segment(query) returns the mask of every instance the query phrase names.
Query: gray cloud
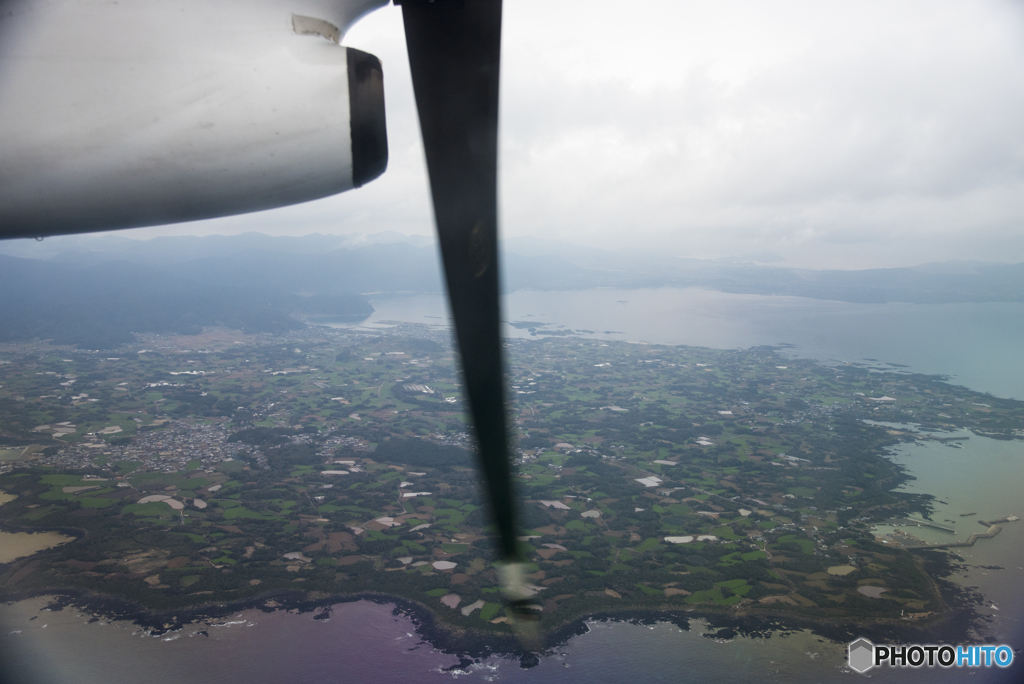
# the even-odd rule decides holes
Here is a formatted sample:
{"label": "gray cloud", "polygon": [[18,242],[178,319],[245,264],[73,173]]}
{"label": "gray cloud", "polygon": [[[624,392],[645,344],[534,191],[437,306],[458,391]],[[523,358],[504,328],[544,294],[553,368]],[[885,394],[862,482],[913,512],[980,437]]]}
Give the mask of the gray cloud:
{"label": "gray cloud", "polygon": [[[777,252],[796,265],[838,267],[900,265],[959,258],[1024,261],[1024,52],[1024,15],[1019,4],[998,0],[917,0],[826,3],[805,1],[686,3],[652,0],[636,5],[594,0],[507,0],[503,52],[501,180],[503,231],[508,236],[535,235],[616,248],[646,247],[685,255],[717,257],[756,252]],[[344,40],[381,57],[385,67],[391,153],[388,173],[362,189],[314,203],[251,216],[133,232],[140,236],[157,233],[262,231],[276,234],[395,231],[428,234],[431,229],[427,186],[398,9],[390,7],[368,16]]]}

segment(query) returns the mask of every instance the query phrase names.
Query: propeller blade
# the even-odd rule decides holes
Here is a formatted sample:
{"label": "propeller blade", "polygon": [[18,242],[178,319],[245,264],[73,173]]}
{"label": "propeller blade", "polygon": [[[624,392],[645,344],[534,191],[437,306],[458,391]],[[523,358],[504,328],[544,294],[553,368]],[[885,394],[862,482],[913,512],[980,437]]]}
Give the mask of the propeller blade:
{"label": "propeller blade", "polygon": [[425,150],[439,241],[473,423],[493,519],[498,529],[501,558],[510,562],[522,561],[517,545],[501,341],[497,233],[497,129],[502,0],[394,0],[401,5],[413,83]]}

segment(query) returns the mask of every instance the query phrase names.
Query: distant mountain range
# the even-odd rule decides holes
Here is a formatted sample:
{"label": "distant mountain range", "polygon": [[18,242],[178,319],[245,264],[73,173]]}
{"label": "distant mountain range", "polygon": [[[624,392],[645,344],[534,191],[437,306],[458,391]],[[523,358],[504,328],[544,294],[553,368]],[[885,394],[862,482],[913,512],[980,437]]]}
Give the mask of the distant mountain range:
{"label": "distant mountain range", "polygon": [[0,255],[0,342],[39,338],[87,348],[108,349],[135,340],[134,333],[157,332],[199,333],[204,326],[222,326],[254,332],[275,332],[304,327],[294,314],[324,315],[361,320],[374,311],[365,296],[349,293],[300,295],[280,287],[208,282],[179,272],[173,266],[159,267],[126,261],[105,261],[78,263],[74,260],[32,260]]}
{"label": "distant mountain range", "polygon": [[[165,237],[142,241],[111,234],[0,242],[0,340],[40,338],[98,348],[129,342],[133,332],[194,331],[205,325],[222,325],[256,331],[282,330],[302,326],[294,314],[319,314],[358,318],[373,312],[364,294],[382,292],[440,292],[443,288],[436,248],[430,238],[389,233],[375,235],[279,237],[250,233],[235,236]],[[602,287],[698,287],[733,293],[794,296],[864,303],[1024,302],[1024,264],[950,262],[912,267],[852,271],[795,269],[771,265],[680,258],[642,252],[622,253],[535,239],[512,239],[504,242],[504,290],[557,290]]]}

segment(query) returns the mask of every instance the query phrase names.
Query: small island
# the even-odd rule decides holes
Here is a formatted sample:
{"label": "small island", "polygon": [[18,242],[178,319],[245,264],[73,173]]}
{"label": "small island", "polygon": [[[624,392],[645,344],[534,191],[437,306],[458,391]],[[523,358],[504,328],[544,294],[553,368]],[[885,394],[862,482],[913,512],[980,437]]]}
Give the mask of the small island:
{"label": "small island", "polygon": [[[276,335],[209,329],[198,335],[153,335],[115,353],[80,351],[39,342],[3,346],[0,358],[0,489],[16,497],[0,506],[0,526],[9,533],[52,531],[77,539],[0,565],[0,584],[5,599],[62,591],[115,596],[164,615],[210,604],[278,606],[275,597],[295,594],[324,602],[347,596],[389,596],[427,607],[440,625],[462,632],[511,633],[510,614],[497,583],[493,545],[462,406],[456,360],[445,329],[406,324],[372,332],[311,327]],[[926,624],[946,618],[951,610],[928,568],[928,544],[875,536],[874,523],[899,520],[930,524],[930,497],[895,492],[907,475],[884,455],[893,444],[938,439],[955,449],[950,430],[965,429],[1000,440],[1024,438],[1024,404],[951,386],[944,378],[907,373],[896,366],[825,363],[792,358],[776,347],[726,350],[594,340],[565,333],[508,341],[509,391],[529,588],[541,610],[539,629],[555,629],[583,616],[633,611],[685,611],[738,616],[789,616],[832,623]]]}

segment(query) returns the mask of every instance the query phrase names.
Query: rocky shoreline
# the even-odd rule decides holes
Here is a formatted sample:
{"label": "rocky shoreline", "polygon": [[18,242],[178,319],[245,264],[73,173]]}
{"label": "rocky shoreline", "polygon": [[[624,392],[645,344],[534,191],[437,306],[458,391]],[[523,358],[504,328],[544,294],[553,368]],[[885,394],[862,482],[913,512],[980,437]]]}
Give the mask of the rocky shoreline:
{"label": "rocky shoreline", "polygon": [[[436,650],[460,658],[456,670],[492,656],[517,659],[525,669],[533,666],[575,637],[589,632],[588,623],[610,621],[647,625],[665,621],[688,631],[692,620],[701,620],[709,627],[704,636],[712,639],[769,638],[803,630],[842,645],[862,636],[879,643],[967,643],[982,638],[987,619],[975,610],[983,598],[971,588],[960,586],[947,579],[936,579],[936,584],[950,610],[943,617],[925,624],[894,621],[833,620],[775,613],[753,613],[734,610],[628,608],[601,611],[575,617],[539,635],[528,648],[516,634],[479,631],[444,623],[434,610],[421,603],[403,597],[371,592],[313,597],[303,591],[287,590],[269,592],[242,601],[201,605],[169,611],[154,611],[123,598],[84,591],[53,588],[0,595],[0,599],[10,603],[41,597],[53,597],[45,608],[58,611],[71,606],[100,619],[129,621],[156,637],[199,623],[226,618],[243,610],[258,610],[267,613],[283,610],[299,613],[314,613],[313,619],[329,619],[334,605],[364,600],[393,607],[393,613],[411,619],[420,638]],[[921,554],[931,577],[948,578],[958,564],[948,553],[926,552]]]}

